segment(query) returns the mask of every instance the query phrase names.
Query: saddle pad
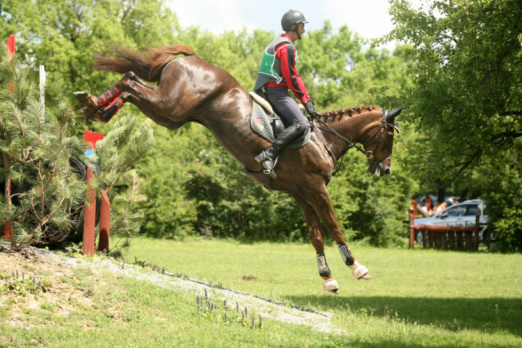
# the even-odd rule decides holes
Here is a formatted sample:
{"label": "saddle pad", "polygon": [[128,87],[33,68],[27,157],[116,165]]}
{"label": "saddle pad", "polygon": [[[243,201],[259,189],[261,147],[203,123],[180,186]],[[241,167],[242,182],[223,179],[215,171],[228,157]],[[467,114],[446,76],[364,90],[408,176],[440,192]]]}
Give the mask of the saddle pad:
{"label": "saddle pad", "polygon": [[[271,118],[266,112],[257,102],[253,100],[253,110],[251,120],[251,126],[254,132],[273,143],[275,140],[271,124]],[[298,148],[302,147],[308,143],[311,136],[310,127],[304,135],[299,137],[289,144],[286,148]]]}
{"label": "saddle pad", "polygon": [[273,115],[274,113],[272,106],[268,103],[268,101],[260,96],[256,93],[255,92],[251,92],[249,93],[252,99],[253,99],[263,107],[267,112],[268,110],[268,114]]}

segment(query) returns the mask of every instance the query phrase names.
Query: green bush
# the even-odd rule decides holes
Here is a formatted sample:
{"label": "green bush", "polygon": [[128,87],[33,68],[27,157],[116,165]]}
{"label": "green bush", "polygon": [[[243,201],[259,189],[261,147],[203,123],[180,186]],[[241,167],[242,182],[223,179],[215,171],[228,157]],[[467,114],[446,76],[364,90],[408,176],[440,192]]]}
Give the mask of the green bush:
{"label": "green bush", "polygon": [[[13,184],[12,197],[6,196],[3,189],[0,195],[0,225],[8,221],[15,229],[13,247],[35,244],[55,244],[74,236],[81,239],[84,201],[87,184],[85,180],[85,162],[97,173],[96,167],[101,165],[102,169],[97,178],[88,184],[97,189],[99,195],[103,187],[111,199],[111,228],[113,233],[132,234],[138,230],[141,215],[134,212],[133,206],[144,199],[139,193],[140,178],[131,167],[154,143],[150,121],[136,127],[136,118],[122,117],[112,125],[104,140],[98,143],[97,154],[91,158],[85,158],[84,151],[87,145],[76,133],[79,119],[72,106],[52,92],[52,84],[45,87],[49,91],[45,97],[45,109],[41,108],[39,89],[29,69],[23,69],[8,59],[4,46],[0,46],[0,150],[2,154],[0,173],[0,182],[3,188],[10,180]],[[10,81],[14,82],[14,91],[9,91]]]}

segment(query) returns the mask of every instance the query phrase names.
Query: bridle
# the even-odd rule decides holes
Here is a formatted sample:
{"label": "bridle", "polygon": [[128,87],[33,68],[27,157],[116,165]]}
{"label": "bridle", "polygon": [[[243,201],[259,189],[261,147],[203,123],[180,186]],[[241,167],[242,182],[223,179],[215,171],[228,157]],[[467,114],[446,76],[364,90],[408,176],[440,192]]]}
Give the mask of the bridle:
{"label": "bridle", "polygon": [[[340,163],[337,169],[333,172],[332,176],[338,172],[344,156],[351,148],[354,148],[365,155],[370,162],[371,167],[379,166],[383,162],[391,158],[392,156],[392,149],[382,141],[383,134],[387,126],[393,127],[400,135],[400,131],[398,123],[387,121],[388,110],[382,109],[383,115],[380,126],[370,139],[364,143],[361,143],[362,147],[351,141],[337,132],[325,122],[320,119],[318,115],[312,115],[311,119],[312,127],[314,120],[316,120],[323,125],[328,128],[328,130],[346,143],[346,146],[340,156]],[[381,159],[375,158],[374,154],[377,153],[380,146],[382,146],[388,150],[389,150],[389,155]],[[370,143],[377,136],[376,147],[371,151],[365,151],[364,147]],[[332,153],[330,153],[331,156],[335,159]]]}

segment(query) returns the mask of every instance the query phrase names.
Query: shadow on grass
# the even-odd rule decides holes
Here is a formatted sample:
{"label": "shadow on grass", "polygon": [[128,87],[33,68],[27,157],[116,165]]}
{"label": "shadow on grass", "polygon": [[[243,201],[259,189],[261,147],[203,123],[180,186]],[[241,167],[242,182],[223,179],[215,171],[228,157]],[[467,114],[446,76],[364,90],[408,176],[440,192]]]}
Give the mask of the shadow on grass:
{"label": "shadow on grass", "polygon": [[370,315],[377,317],[404,320],[408,323],[416,323],[420,325],[431,325],[452,331],[457,331],[465,329],[476,330],[488,333],[503,331],[522,337],[522,299],[490,298],[475,299],[463,298],[411,298],[389,297],[365,297],[355,296],[351,297],[315,296],[288,296],[287,299],[298,305],[307,306],[313,305],[321,310],[345,311],[352,314]]}

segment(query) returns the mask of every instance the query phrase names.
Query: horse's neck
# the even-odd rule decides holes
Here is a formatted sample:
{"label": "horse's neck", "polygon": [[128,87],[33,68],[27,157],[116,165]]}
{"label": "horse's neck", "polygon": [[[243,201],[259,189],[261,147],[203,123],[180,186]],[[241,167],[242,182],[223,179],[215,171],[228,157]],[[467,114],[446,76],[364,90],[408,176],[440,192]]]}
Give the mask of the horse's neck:
{"label": "horse's neck", "polygon": [[[351,115],[346,114],[338,116],[333,115],[323,119],[327,125],[352,143],[359,143],[364,132],[375,123],[379,121],[382,115],[382,111],[375,109],[357,114]],[[331,150],[336,158],[340,157],[345,149],[346,149],[347,143],[328,129],[323,125],[319,127],[323,129],[322,133],[326,140],[330,145]]]}

